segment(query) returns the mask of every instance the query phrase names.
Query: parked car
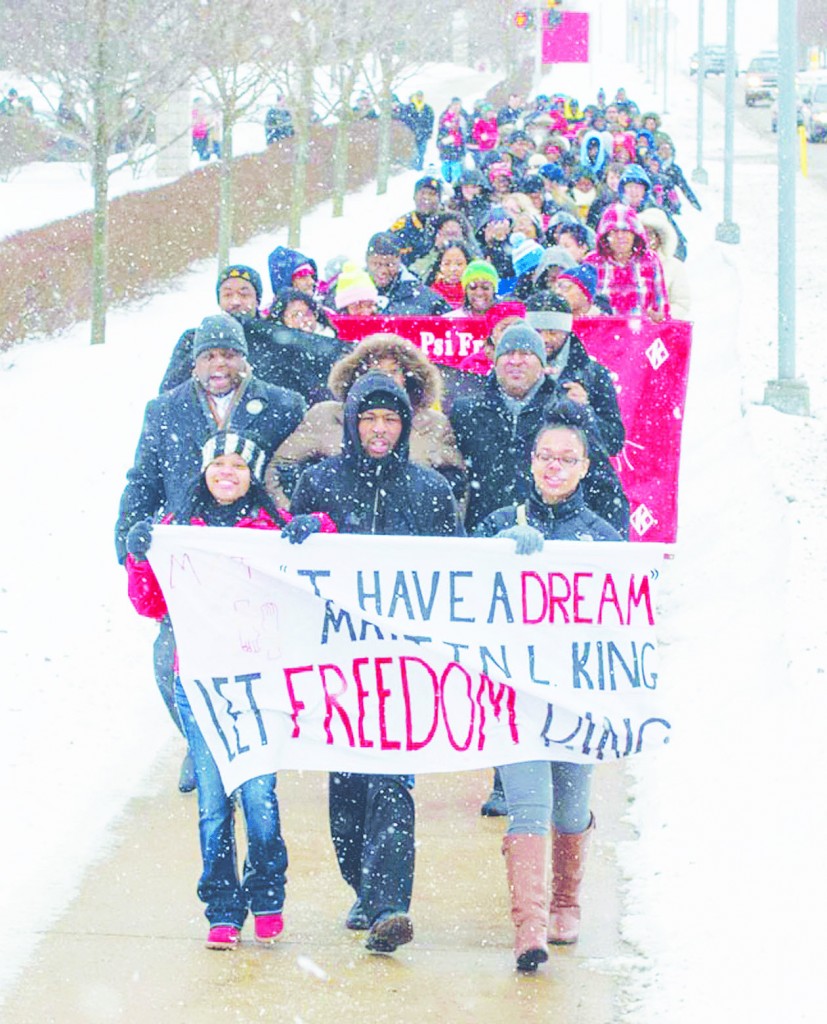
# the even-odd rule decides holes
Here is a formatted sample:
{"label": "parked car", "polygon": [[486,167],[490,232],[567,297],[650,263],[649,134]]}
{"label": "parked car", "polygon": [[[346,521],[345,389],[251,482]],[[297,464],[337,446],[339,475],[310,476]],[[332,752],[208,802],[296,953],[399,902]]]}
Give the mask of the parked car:
{"label": "parked car", "polygon": [[[800,72],[796,75],[795,82],[797,126],[804,126],[804,98],[809,89],[812,76],[812,72]],[[778,97],[776,93],[771,106],[771,129],[774,134],[778,129]]]}
{"label": "parked car", "polygon": [[827,136],[827,79],[810,84],[804,95],[802,105],[803,122],[808,140],[812,142],[824,141]]}
{"label": "parked car", "polygon": [[[713,74],[717,75],[726,73],[726,46],[718,44],[710,44],[703,47],[704,63],[704,77]],[[698,72],[700,64],[700,51],[695,51],[690,60],[690,76]]]}
{"label": "parked car", "polygon": [[745,101],[747,106],[753,106],[759,101],[771,102],[777,92],[778,76],[778,58],[777,54],[766,53],[753,58],[747,68],[745,79]]}

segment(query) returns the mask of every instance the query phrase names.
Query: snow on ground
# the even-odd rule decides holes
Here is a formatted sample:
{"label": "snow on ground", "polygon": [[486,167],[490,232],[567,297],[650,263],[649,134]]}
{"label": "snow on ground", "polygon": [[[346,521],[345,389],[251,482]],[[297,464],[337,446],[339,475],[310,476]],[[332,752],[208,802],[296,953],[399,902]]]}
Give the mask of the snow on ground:
{"label": "snow on ground", "polygon": [[[722,217],[722,113],[711,99],[706,103],[708,187],[698,189],[704,213],[685,208],[696,322],[682,461],[680,541],[663,593],[662,670],[676,690],[676,739],[668,750],[630,763],[630,821],[637,837],[618,849],[627,879],[623,928],[630,954],[618,965],[624,1022],[815,1021],[820,910],[826,905],[818,826],[825,795],[819,741],[825,709],[825,646],[820,601],[827,573],[823,525],[827,502],[824,416],[827,367],[815,321],[821,310],[818,261],[827,223],[827,194],[812,183],[799,182],[799,368],[812,387],[813,418],[786,416],[760,404],[765,381],[776,375],[775,176],[771,145],[738,126],[734,213],[743,241],[733,248],[714,241],[714,226]],[[176,337],[213,309],[215,265],[204,260],[149,301],[111,311],[107,345],[88,346],[88,325],[0,354],[0,402],[20,444],[6,447],[6,500],[0,513],[0,644],[5,712],[0,721],[0,761],[7,779],[6,820],[15,826],[0,855],[7,883],[0,896],[0,919],[14,925],[0,933],[0,994],[21,968],[38,938],[67,904],[87,867],[106,852],[110,826],[132,795],[150,791],[159,754],[177,741],[155,690],[150,663],[154,626],[133,614],[113,552],[112,525],[146,401],[154,392]],[[375,197],[370,186],[347,198],[345,218],[332,222],[327,203],[304,219],[302,247],[322,263],[341,252],[360,258],[370,234],[410,207],[413,171],[392,180],[387,197]],[[635,70],[618,64],[615,54],[586,69],[557,69],[540,84],[546,92],[576,81],[579,98],[623,84],[641,104],[658,106]],[[694,164],[694,91],[687,78],[675,75],[667,120],[687,174]],[[418,79],[437,109],[454,93],[473,99],[489,84],[473,72]],[[233,250],[232,258],[265,269],[267,252],[286,238],[276,232]],[[78,181],[65,181],[66,212],[83,207]],[[603,42],[624,37],[605,24]],[[28,172],[14,180],[25,188]]]}
{"label": "snow on ground", "polygon": [[[88,163],[68,161],[56,162],[37,161],[10,172],[6,180],[0,180],[0,239],[20,231],[26,230],[92,209],[93,193]],[[469,106],[499,80],[493,72],[474,71],[448,64],[433,64],[407,81],[401,94],[405,97],[417,88],[422,88],[437,114],[444,109],[453,95],[461,95]],[[125,164],[123,154],[110,158],[111,173],[109,191],[111,200],[130,191],[150,189],[168,180],[157,177],[155,157],[151,156],[136,165]],[[236,157],[265,150],[263,121],[269,103],[265,95],[251,113],[250,119],[241,121],[233,132],[233,149]],[[4,79],[3,91],[13,83],[23,95],[28,92],[24,78]],[[190,169],[204,166],[194,152],[190,157]],[[432,142],[429,155],[436,160],[436,149]]]}

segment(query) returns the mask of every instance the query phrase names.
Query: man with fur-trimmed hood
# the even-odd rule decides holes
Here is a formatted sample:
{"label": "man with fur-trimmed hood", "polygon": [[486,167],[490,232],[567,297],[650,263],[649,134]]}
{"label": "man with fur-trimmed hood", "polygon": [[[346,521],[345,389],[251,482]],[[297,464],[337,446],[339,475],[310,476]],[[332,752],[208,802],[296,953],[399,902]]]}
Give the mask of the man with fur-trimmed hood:
{"label": "man with fur-trimmed hood", "polygon": [[[341,533],[416,536],[464,536],[449,484],[438,473],[409,461],[409,443],[413,413],[406,391],[386,374],[373,369],[356,380],[345,399],[342,452],[304,470],[291,501],[291,510],[299,519],[319,510],[328,514]],[[344,924],[352,930],[368,930],[366,949],[376,953],[390,953],[413,938],[413,927],[409,914],[413,886],[415,851],[415,814],[412,776],[331,772],[329,802],[331,836],[342,876],[357,896]]]}

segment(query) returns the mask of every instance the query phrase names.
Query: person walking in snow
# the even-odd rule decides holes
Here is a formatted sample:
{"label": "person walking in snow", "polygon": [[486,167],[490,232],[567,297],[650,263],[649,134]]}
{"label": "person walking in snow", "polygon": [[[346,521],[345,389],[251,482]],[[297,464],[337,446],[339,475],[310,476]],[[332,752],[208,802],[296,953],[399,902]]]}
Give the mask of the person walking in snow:
{"label": "person walking in snow", "polygon": [[442,186],[440,180],[432,175],[426,175],[417,180],[414,187],[414,210],[394,221],[389,230],[395,235],[401,244],[401,260],[408,266],[428,251],[431,243],[431,235],[428,229],[430,220],[441,208],[441,192]]}
{"label": "person walking in snow", "polygon": [[650,250],[644,228],[633,208],[623,203],[616,203],[608,206],[601,217],[596,233],[596,250],[585,257],[581,266],[592,265],[597,271],[597,294],[605,296],[616,316],[646,316],[654,322],[660,322],[670,315],[669,301],[661,263],[657,255]]}
{"label": "person walking in snow", "polygon": [[[199,833],[202,869],[196,892],[204,904],[209,927],[206,948],[220,950],[237,948],[248,912],[254,916],[254,937],[258,943],[270,944],[279,938],[283,929],[283,910],[288,857],[281,831],[275,772],[245,781],[232,795],[226,793],[215,761],[193,713],[180,679],[176,676],[174,688],[176,707],[192,758],[199,804]],[[201,469],[179,507],[164,518],[163,522],[213,527],[235,527],[283,531],[288,537],[293,516],[274,505],[261,484],[266,454],[253,437],[230,431],[219,431],[207,439],[201,453]],[[152,521],[134,523],[126,537],[129,598],[140,614],[159,620],[168,618],[165,598],[147,557],[152,541]],[[234,819],[236,799],[243,810],[247,843],[242,875],[238,871]],[[335,533],[335,526],[327,516],[318,516],[319,529]]]}
{"label": "person walking in snow", "polygon": [[403,264],[401,255],[402,245],[392,232],[378,232],[369,239],[366,254],[366,265],[367,271],[378,292],[377,307],[380,313],[391,316],[440,315],[450,310],[451,306],[442,296],[420,280],[414,272]]}
{"label": "person walking in snow", "polygon": [[[310,511],[326,511],[342,533],[420,536],[463,536],[451,487],[437,472],[409,461],[409,444],[413,415],[407,393],[388,375],[371,370],[352,384],[345,401],[342,453],[326,459],[302,473],[291,501],[291,510],[302,522]],[[329,802],[331,835],[343,879],[353,888],[356,898],[346,918],[347,928],[368,931],[366,948],[373,953],[389,953],[413,939],[413,926],[409,914],[413,886],[415,812],[411,776],[333,772],[330,776]]]}
{"label": "person walking in snow", "polygon": [[[509,822],[502,846],[505,861],[515,934],[514,947],[517,970],[529,973],[548,960],[548,943],[567,946],[578,942],[580,927],[580,890],[585,871],[587,851],[596,823],[590,808],[592,765],[546,760],[500,765]],[[530,457],[531,486],[525,500],[517,505],[506,505],[489,514],[474,530],[474,537],[498,537],[514,541],[517,556],[526,558],[543,550],[545,541],[621,541],[619,534],[586,505],[580,485],[590,466],[584,408],[570,401],[559,405],[534,436]]]}
{"label": "person walking in snow", "polygon": [[[300,423],[307,405],[298,393],[266,383],[254,377],[249,367],[247,341],[241,325],[226,312],[204,318],[194,334],[192,346],[193,374],[183,384],[151,400],[147,405],[133,463],[121,498],[115,530],[116,554],[121,565],[126,561],[128,532],[135,523],[154,518],[182,506],[188,483],[201,465],[202,446],[217,429],[233,429],[241,433],[254,431],[267,458]],[[157,686],[176,727],[182,729],[174,698],[174,635],[168,615],[161,620],[154,648],[154,667]],[[191,759],[188,753],[180,770],[179,789],[189,793],[195,786]]]}
{"label": "person walking in snow", "polygon": [[449,185],[458,180],[462,171],[469,131],[468,120],[463,110],[461,101],[458,97],[454,97],[445,111],[441,114],[438,122],[436,142],[441,163],[441,172],[443,180]]}
{"label": "person walking in snow", "polygon": [[409,443],[409,457],[412,462],[436,470],[448,480],[459,501],[464,492],[465,470],[448,418],[440,409],[443,399],[443,381],[439,370],[415,344],[393,333],[371,334],[349,349],[331,370],[328,382],[331,399],[318,402],[309,408],[301,424],[277,449],[265,470],[265,485],[272,498],[281,505],[287,505],[296,481],[302,470],[324,458],[341,454],[344,434],[344,403],[353,384],[368,372],[379,370],[391,377],[406,391],[413,413]]}
{"label": "person walking in snow", "polygon": [[417,90],[410,95],[409,102],[400,106],[397,118],[410,129],[414,137],[415,153],[412,165],[413,169],[420,171],[423,169],[426,150],[434,129],[435,114],[432,106],[425,102],[423,90]]}

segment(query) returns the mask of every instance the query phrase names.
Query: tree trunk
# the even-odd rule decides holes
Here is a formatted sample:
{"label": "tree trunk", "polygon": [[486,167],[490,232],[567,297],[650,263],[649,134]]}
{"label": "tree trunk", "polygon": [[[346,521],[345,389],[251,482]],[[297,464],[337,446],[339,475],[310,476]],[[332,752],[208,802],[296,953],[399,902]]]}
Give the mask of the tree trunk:
{"label": "tree trunk", "polygon": [[219,168],[219,219],[218,242],[218,273],[229,264],[233,233],[233,136],[234,118],[225,115],[222,134],[220,167]]}
{"label": "tree trunk", "polygon": [[301,243],[301,224],[305,208],[307,168],[309,159],[311,106],[313,93],[313,68],[311,62],[306,60],[302,67],[299,94],[301,98],[294,119],[295,142],[288,237],[288,245],[292,248],[298,248]]}
{"label": "tree trunk", "polygon": [[353,121],[351,105],[355,77],[352,70],[347,73],[342,86],[339,100],[340,114],[336,130],[333,158],[333,181],[332,214],[334,218],[342,217],[344,212],[344,200],[347,190],[349,155],[350,128]]}
{"label": "tree trunk", "polygon": [[96,65],[92,110],[94,123],[92,144],[91,165],[94,200],[92,234],[91,321],[90,344],[104,344],[105,338],[108,297],[108,170],[109,138],[107,108],[107,40],[106,36],[107,10],[106,0],[101,0],[99,7]]}
{"label": "tree trunk", "polygon": [[376,195],[386,195],[390,174],[392,114],[392,100],[390,86],[383,74],[382,89],[379,101],[377,176]]}

